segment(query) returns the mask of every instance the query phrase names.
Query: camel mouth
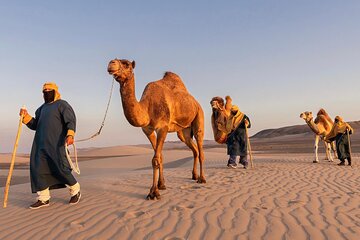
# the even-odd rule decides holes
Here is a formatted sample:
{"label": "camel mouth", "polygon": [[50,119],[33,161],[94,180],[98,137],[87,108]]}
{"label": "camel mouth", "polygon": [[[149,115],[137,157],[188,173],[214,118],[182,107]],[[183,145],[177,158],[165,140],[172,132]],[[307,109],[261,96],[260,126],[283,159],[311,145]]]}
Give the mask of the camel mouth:
{"label": "camel mouth", "polygon": [[219,108],[215,102],[211,102],[211,106],[213,110],[215,110]]}
{"label": "camel mouth", "polygon": [[115,70],[115,69],[108,68],[108,72],[110,75],[114,75],[119,72],[121,71],[118,69]]}

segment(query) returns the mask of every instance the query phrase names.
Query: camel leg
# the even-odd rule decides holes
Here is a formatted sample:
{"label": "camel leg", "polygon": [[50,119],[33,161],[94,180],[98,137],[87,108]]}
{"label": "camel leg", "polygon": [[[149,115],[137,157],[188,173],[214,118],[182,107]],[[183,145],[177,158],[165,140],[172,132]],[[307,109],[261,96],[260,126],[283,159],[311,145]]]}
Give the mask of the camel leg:
{"label": "camel leg", "polygon": [[315,161],[314,159],[313,163],[319,163],[318,154],[318,145],[320,138],[320,136],[316,135],[315,138],[315,147],[314,145],[315,153]]}
{"label": "camel leg", "polygon": [[158,177],[159,171],[162,167],[162,158],[161,154],[164,142],[167,135],[167,128],[163,128],[159,130],[158,130],[156,135],[157,135],[156,143],[155,152],[154,156],[152,160],[153,172],[153,183],[149,193],[147,196],[148,201],[150,199],[152,200],[156,198],[156,199],[160,199],[160,195],[158,187]]}
{"label": "camel leg", "polygon": [[333,159],[331,151],[331,144],[326,142],[324,142],[325,144],[327,159],[328,161],[333,162]]}
{"label": "camel leg", "polygon": [[338,158],[336,150],[336,146],[335,141],[334,141],[330,143],[330,145],[334,155],[334,158],[337,159]]}
{"label": "camel leg", "polygon": [[[141,128],[149,140],[151,144],[154,151],[155,153],[156,145],[156,136],[154,131],[150,129]],[[164,190],[166,189],[164,177],[163,172],[163,167],[162,163],[159,167],[159,171],[158,188],[160,190]],[[163,159],[162,154],[161,154],[160,158]],[[162,159],[161,162],[163,162]]]}
{"label": "camel leg", "polygon": [[200,176],[198,180],[198,183],[206,183],[205,175],[204,170],[204,162],[205,160],[203,148],[204,130],[204,118],[202,110],[200,109],[196,117],[193,122],[192,127],[192,128],[197,145],[199,154],[200,170]]}
{"label": "camel leg", "polygon": [[325,151],[326,155],[325,160],[329,160],[330,162],[329,150],[328,145],[326,141],[324,141]]}
{"label": "camel leg", "polygon": [[178,138],[182,141],[192,150],[194,159],[193,163],[192,178],[194,180],[198,180],[197,167],[197,163],[199,160],[199,155],[198,150],[196,145],[192,139],[191,132],[191,128],[187,128],[180,131],[178,133]]}

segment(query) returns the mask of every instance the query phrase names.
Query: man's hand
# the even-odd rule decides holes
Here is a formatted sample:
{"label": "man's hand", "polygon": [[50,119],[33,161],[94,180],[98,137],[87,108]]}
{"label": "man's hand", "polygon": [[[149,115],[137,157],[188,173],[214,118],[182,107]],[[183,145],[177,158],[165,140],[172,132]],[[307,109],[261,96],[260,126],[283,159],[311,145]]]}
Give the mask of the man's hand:
{"label": "man's hand", "polygon": [[74,143],[74,139],[72,135],[71,137],[70,135],[66,137],[66,139],[65,143],[69,146],[73,144]]}
{"label": "man's hand", "polygon": [[21,115],[25,116],[28,115],[27,109],[23,108],[21,108],[19,113],[20,117]]}
{"label": "man's hand", "polygon": [[352,134],[352,129],[347,126],[346,129],[347,132],[349,132],[349,134]]}
{"label": "man's hand", "polygon": [[249,122],[246,118],[244,121],[246,129],[247,127],[248,129],[249,123]]}

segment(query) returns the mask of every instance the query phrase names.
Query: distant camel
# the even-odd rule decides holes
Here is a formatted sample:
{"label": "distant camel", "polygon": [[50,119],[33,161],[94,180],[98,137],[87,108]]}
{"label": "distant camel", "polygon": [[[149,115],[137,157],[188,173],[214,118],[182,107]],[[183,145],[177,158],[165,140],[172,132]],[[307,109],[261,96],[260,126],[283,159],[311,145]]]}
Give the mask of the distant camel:
{"label": "distant camel", "polygon": [[[321,138],[321,137],[326,135],[330,132],[332,128],[334,123],[325,110],[321,108],[318,112],[315,121],[313,119],[312,112],[307,111],[300,114],[300,118],[304,119],[307,124],[310,128],[315,134],[315,158],[314,163],[318,163],[319,162],[318,157],[318,144]],[[335,158],[336,156],[336,152],[334,143],[328,143],[324,141],[326,154],[326,159],[332,162],[333,160],[332,153],[331,155],[331,150],[333,150]]]}
{"label": "distant camel", "polygon": [[[194,161],[192,175],[192,179],[197,180],[198,183],[206,183],[204,171],[204,156],[203,149],[204,127],[204,114],[200,105],[195,99],[187,90],[180,77],[174,73],[168,72],[164,74],[163,78],[157,81],[148,83],[144,90],[139,103],[136,99],[135,92],[135,79],[133,71],[136,62],[132,61],[115,59],[108,64],[108,71],[120,85],[120,92],[124,114],[129,123],[136,127],[141,127],[143,131],[149,140],[154,150],[154,155],[152,159],[153,175],[153,183],[147,198],[148,199],[160,198],[159,190],[166,189],[163,171],[163,159],[162,150],[164,142],[168,132],[177,132],[179,139],[187,145],[193,151]],[[198,177],[197,170],[197,164],[200,160],[200,177]],[[194,135],[197,144],[191,139]]]}

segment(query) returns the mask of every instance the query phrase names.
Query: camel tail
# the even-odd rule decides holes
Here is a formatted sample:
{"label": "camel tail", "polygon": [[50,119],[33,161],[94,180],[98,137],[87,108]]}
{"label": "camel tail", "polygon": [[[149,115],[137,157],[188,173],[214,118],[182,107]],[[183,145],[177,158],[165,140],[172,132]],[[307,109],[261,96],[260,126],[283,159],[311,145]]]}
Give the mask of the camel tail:
{"label": "camel tail", "polygon": [[325,110],[325,109],[322,108],[318,111],[317,116],[322,115],[324,116],[326,120],[332,123],[333,123],[333,121]]}

